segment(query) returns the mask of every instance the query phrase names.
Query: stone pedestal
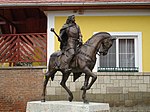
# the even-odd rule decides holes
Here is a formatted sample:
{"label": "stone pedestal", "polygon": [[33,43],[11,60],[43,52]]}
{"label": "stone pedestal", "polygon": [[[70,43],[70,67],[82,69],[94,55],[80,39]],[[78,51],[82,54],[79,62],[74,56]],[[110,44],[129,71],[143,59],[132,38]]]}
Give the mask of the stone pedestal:
{"label": "stone pedestal", "polygon": [[94,103],[90,102],[89,104],[85,104],[82,102],[77,102],[61,101],[48,101],[44,102],[38,101],[31,101],[33,102],[28,102],[27,105],[26,112],[109,112],[109,104],[105,103]]}

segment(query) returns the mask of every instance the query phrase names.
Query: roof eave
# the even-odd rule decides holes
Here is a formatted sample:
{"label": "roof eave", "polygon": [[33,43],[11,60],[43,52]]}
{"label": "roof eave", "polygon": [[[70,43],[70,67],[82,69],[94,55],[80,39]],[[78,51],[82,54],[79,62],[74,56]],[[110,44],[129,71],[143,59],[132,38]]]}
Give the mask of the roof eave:
{"label": "roof eave", "polygon": [[61,2],[57,3],[5,3],[7,4],[0,3],[0,7],[14,7],[18,6],[18,7],[22,6],[24,7],[28,6],[26,7],[32,6],[30,7],[35,6],[88,6],[93,5],[91,6],[106,5],[150,5],[150,2],[74,2],[76,3],[72,2]]}

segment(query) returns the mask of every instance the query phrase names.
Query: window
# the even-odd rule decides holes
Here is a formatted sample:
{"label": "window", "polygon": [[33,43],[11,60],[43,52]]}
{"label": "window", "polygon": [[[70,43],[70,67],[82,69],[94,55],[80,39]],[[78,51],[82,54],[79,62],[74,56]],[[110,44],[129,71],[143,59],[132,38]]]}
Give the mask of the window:
{"label": "window", "polygon": [[118,45],[119,51],[119,67],[135,67],[135,59],[134,44],[134,39],[119,39],[119,47]]}
{"label": "window", "polygon": [[98,57],[98,63],[97,61],[98,67],[98,71],[122,71],[129,72],[134,71],[138,72],[137,71],[141,72],[142,70],[142,41],[141,33],[139,32],[124,32],[120,33],[110,33],[112,36],[117,38],[115,42],[114,40],[113,46],[110,49],[107,55],[106,56],[102,56]]}

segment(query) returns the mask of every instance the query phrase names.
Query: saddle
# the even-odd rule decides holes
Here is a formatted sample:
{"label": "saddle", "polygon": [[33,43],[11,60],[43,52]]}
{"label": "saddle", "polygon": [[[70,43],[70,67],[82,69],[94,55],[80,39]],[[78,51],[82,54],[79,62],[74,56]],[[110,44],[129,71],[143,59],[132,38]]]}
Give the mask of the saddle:
{"label": "saddle", "polygon": [[[61,51],[61,50],[55,52],[51,55],[51,59],[55,62],[55,68],[60,69],[63,67],[63,64],[60,64],[63,63],[65,61],[65,58],[69,57],[67,56],[67,51]],[[77,66],[77,62],[75,61],[76,60],[76,55],[72,58],[72,61],[71,61],[72,63],[70,63],[71,66],[76,67]],[[77,54],[77,53],[76,53]],[[61,66],[62,66],[62,67]]]}

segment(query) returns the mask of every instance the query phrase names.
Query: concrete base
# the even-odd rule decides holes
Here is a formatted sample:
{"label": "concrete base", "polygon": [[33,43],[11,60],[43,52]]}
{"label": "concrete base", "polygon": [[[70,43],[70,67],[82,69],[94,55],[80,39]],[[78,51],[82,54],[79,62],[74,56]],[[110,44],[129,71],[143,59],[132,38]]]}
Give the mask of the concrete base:
{"label": "concrete base", "polygon": [[92,102],[88,104],[84,104],[83,102],[77,102],[61,101],[48,101],[44,102],[38,101],[31,101],[33,102],[29,102],[28,101],[27,106],[26,112],[109,112],[109,104],[105,103],[92,103]]}

